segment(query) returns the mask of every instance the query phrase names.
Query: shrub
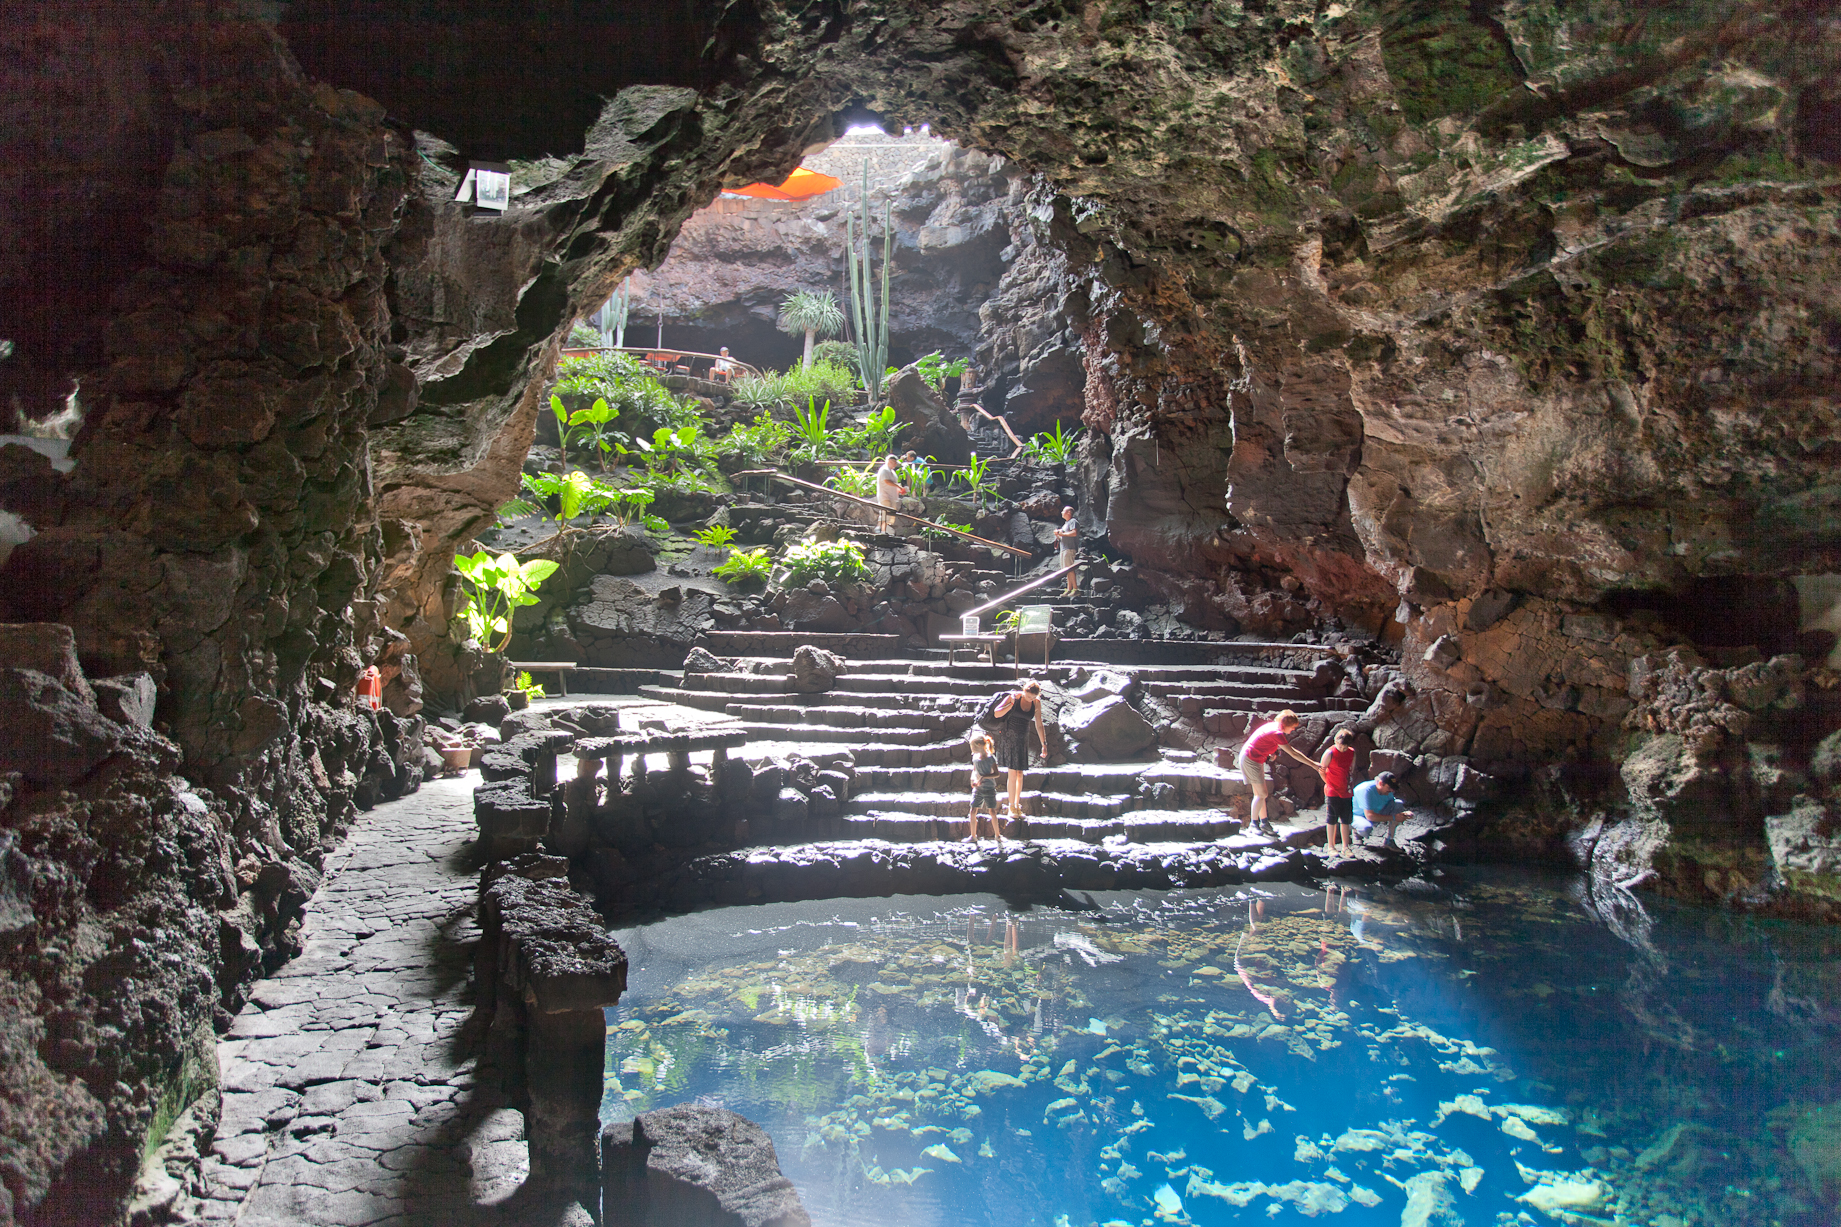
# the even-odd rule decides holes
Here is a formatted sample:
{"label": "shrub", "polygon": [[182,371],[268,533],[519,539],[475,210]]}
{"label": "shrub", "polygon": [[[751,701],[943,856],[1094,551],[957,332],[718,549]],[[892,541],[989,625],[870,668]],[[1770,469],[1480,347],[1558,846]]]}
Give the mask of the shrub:
{"label": "shrub", "polygon": [[837,364],[814,361],[810,366],[795,366],[782,377],[786,397],[796,404],[814,400],[820,403],[828,401],[837,406],[849,405],[853,397],[857,381],[849,369]]}
{"label": "shrub", "polygon": [[728,525],[711,525],[693,534],[695,540],[705,546],[717,548],[729,546],[735,536],[735,529]]}
{"label": "shrub", "polygon": [[738,425],[717,445],[719,453],[739,455],[752,463],[767,463],[781,453],[792,436],[791,428],[764,411],[757,414],[752,423],[746,426]]}
{"label": "shrub", "polygon": [[771,574],[773,563],[765,547],[752,550],[733,549],[728,560],[712,569],[712,574],[726,583],[737,584],[766,581]]}
{"label": "shrub", "polygon": [[781,562],[787,569],[790,583],[802,585],[815,578],[824,580],[829,585],[868,579],[871,573],[860,544],[854,541],[808,542],[791,546],[782,556]]}
{"label": "shrub", "polygon": [[759,376],[745,375],[735,380],[731,387],[731,399],[746,410],[769,414],[784,407],[786,399],[784,377],[770,372]]}
{"label": "shrub", "polygon": [[827,340],[818,343],[813,350],[813,364],[831,364],[843,367],[850,372],[854,387],[856,378],[853,366],[856,359],[856,347],[849,342],[838,340]]}

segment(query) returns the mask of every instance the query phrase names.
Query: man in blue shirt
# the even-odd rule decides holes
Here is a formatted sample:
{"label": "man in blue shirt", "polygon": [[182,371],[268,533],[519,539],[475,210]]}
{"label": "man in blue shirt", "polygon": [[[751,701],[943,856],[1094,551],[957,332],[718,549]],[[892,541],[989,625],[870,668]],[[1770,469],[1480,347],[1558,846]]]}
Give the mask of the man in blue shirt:
{"label": "man in blue shirt", "polygon": [[1388,823],[1388,830],[1384,843],[1384,847],[1396,847],[1395,833],[1400,822],[1412,817],[1412,813],[1395,793],[1398,782],[1394,773],[1383,771],[1372,780],[1357,785],[1353,792],[1354,825],[1357,836],[1365,837],[1373,827],[1383,822]]}

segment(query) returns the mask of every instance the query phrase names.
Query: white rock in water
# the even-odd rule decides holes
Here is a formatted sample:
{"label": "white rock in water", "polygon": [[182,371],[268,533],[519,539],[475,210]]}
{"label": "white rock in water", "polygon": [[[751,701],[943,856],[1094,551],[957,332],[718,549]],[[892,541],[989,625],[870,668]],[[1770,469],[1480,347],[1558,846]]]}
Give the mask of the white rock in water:
{"label": "white rock in water", "polygon": [[1487,1120],[1491,1119],[1491,1109],[1478,1096],[1471,1094],[1461,1094],[1451,1101],[1440,1102],[1438,1112],[1432,1122],[1433,1127],[1441,1124],[1446,1117],[1453,1114],[1467,1114]]}
{"label": "white rock in water", "polygon": [[1166,1183],[1157,1189],[1153,1196],[1158,1214],[1172,1218],[1182,1213],[1183,1207],[1182,1200],[1170,1184]]}
{"label": "white rock in water", "polygon": [[1464,1167],[1460,1173],[1460,1181],[1463,1191],[1467,1194],[1471,1194],[1480,1182],[1485,1172],[1480,1167]]}
{"label": "white rock in water", "polygon": [[1410,1178],[1402,1184],[1408,1195],[1407,1203],[1401,1212],[1400,1227],[1457,1227],[1463,1223],[1463,1218],[1457,1212],[1443,1172],[1427,1172]]}
{"label": "white rock in water", "polygon": [[1525,1141],[1539,1143],[1540,1139],[1536,1133],[1518,1117],[1510,1116],[1502,1120],[1500,1127],[1501,1131],[1511,1137]]}
{"label": "white rock in water", "polygon": [[1557,1212],[1583,1209],[1595,1206],[1602,1200],[1605,1190],[1601,1182],[1594,1181],[1564,1181],[1537,1185],[1516,1199],[1548,1214],[1557,1216]]}
{"label": "white rock in water", "polygon": [[944,1144],[933,1144],[922,1151],[923,1156],[950,1163],[961,1163],[960,1158]]}

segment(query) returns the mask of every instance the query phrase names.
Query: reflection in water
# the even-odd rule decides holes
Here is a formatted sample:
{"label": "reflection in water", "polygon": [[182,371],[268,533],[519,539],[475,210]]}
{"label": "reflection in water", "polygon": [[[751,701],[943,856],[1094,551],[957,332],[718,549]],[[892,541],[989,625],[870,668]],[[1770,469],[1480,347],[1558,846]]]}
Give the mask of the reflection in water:
{"label": "reflection in water", "polygon": [[723,909],[619,934],[634,962],[628,996],[609,1019],[608,1116],[706,1096],[763,1123],[818,1224],[1058,1225],[1330,1221],[1353,1224],[1631,1223],[1651,1227],[1830,1224],[1841,1187],[1841,1061],[1834,1056],[1841,938],[1831,932],[1683,910],[1646,914],[1627,893],[1609,900],[1511,877],[1473,877],[1458,891],[1418,894],[1343,887],[1103,895],[1098,911],[1010,910],[996,898],[870,900]]}

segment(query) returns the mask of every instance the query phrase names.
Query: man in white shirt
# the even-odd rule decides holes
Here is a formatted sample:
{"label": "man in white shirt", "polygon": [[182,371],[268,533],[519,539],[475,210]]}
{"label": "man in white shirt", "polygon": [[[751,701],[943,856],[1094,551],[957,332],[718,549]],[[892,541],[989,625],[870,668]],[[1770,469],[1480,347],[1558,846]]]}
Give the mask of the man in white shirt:
{"label": "man in white shirt", "polygon": [[908,491],[900,483],[896,465],[896,457],[891,454],[886,457],[882,465],[876,472],[877,502],[884,510],[879,513],[877,532],[887,534],[893,531],[895,518],[892,513],[899,505],[899,498]]}

